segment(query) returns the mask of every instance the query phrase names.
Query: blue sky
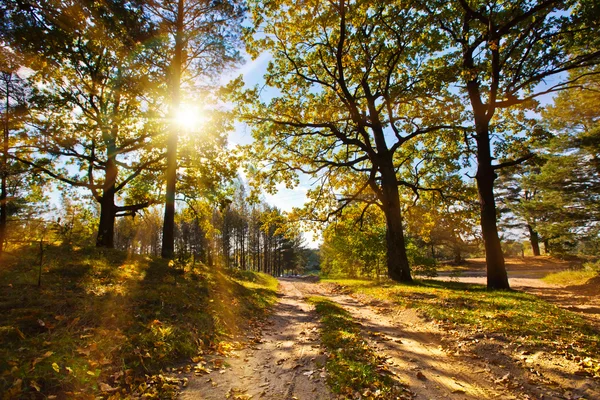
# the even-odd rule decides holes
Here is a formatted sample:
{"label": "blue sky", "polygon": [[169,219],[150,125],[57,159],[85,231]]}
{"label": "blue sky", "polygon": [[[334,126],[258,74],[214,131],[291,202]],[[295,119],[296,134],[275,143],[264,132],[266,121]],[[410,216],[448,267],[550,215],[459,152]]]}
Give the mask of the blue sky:
{"label": "blue sky", "polygon": [[[277,186],[278,192],[273,195],[266,193],[263,196],[264,200],[269,204],[287,212],[291,211],[294,207],[302,207],[307,200],[306,193],[311,186],[310,180],[305,177],[301,177],[299,185],[293,189],[288,189],[282,184]],[[242,75],[246,86],[253,87],[257,85],[260,87],[264,85],[264,75],[271,57],[269,53],[263,53],[253,61],[247,55],[245,64],[239,68],[224,76],[221,80],[222,83],[226,83],[230,80]],[[234,131],[229,136],[229,143],[231,147],[250,144],[253,140],[250,127],[240,122],[236,122]],[[307,231],[303,233],[307,246],[313,248],[317,248],[321,242],[320,235]],[[266,101],[270,100],[274,89],[261,90],[261,100]],[[242,170],[239,174],[244,177]]]}

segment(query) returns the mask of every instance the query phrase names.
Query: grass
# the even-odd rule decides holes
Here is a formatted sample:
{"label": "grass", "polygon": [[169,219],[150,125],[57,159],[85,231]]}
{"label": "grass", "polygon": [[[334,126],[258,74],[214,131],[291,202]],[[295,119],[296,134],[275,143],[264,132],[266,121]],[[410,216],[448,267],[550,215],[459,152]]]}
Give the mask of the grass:
{"label": "grass", "polygon": [[144,395],[148,398],[170,398],[176,394],[179,381],[162,374],[163,370],[187,359],[198,356],[209,349],[224,349],[230,335],[243,331],[251,320],[261,318],[275,301],[276,280],[265,275],[252,273],[229,273],[204,267],[174,265],[160,259],[128,254],[120,251],[79,248],[49,247],[46,251],[41,287],[37,287],[38,271],[38,255],[35,248],[22,248],[18,254],[7,255],[1,260],[0,281],[0,392],[6,393],[4,398],[66,398],[93,399],[100,395],[116,399]]}
{"label": "grass", "polygon": [[321,297],[311,297],[307,300],[314,305],[321,319],[321,339],[323,344],[329,352],[326,367],[328,373],[327,382],[334,392],[353,398],[354,393],[358,392],[366,399],[392,399],[401,398],[402,387],[390,377],[382,360],[369,346],[366,341],[362,338],[360,330],[348,312],[333,302]]}
{"label": "grass", "polygon": [[585,284],[590,280],[600,275],[599,270],[587,269],[571,269],[549,274],[541,279],[546,282],[551,284],[566,285],[581,285]]}
{"label": "grass", "polygon": [[362,293],[371,297],[393,302],[402,307],[416,308],[426,318],[469,331],[507,335],[511,340],[525,346],[542,347],[571,356],[592,357],[595,361],[588,366],[593,373],[600,374],[600,367],[597,358],[600,353],[600,333],[578,315],[555,306],[533,295],[516,291],[488,291],[484,286],[479,285],[431,280],[418,281],[411,285],[392,283],[377,284],[373,281],[338,279],[329,281],[339,284],[354,292]]}

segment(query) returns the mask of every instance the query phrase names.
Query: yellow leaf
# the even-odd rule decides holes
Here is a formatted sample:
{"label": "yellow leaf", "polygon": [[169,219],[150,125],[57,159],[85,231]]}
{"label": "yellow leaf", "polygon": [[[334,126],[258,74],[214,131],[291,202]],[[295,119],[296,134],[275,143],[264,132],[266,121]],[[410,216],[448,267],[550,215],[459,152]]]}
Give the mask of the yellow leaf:
{"label": "yellow leaf", "polygon": [[91,376],[95,376],[95,373],[91,371],[87,371],[86,373]]}
{"label": "yellow leaf", "polygon": [[52,365],[52,367],[57,373],[60,372],[60,368],[56,362],[55,361]]}

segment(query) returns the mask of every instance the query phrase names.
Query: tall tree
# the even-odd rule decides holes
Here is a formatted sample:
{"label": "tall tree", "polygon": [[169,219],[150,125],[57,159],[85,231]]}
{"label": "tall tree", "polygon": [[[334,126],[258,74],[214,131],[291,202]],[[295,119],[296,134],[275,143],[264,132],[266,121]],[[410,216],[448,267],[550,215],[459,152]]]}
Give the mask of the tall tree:
{"label": "tall tree", "polygon": [[139,45],[153,36],[152,27],[145,22],[133,1],[117,0],[101,3],[40,1],[34,4],[22,4],[18,2],[5,2],[9,29],[3,29],[12,45],[33,60],[30,66],[36,72],[30,79],[34,82],[35,90],[32,97],[33,115],[31,133],[34,139],[32,146],[38,153],[33,160],[18,159],[69,185],[90,190],[93,196],[100,205],[100,216],[96,244],[100,247],[113,247],[115,217],[134,213],[150,204],[150,199],[119,205],[116,196],[158,164],[162,157],[151,149],[156,127],[150,113],[153,105],[144,99],[150,72],[142,62],[140,54],[147,49]]}
{"label": "tall tree", "polygon": [[26,84],[24,79],[18,75],[18,71],[21,66],[21,61],[14,52],[3,45],[0,49],[0,107],[2,111],[2,145],[0,161],[0,254],[2,253],[7,234],[7,226],[10,204],[9,192],[10,178],[23,172],[23,168],[14,164],[10,152],[12,148],[11,141],[15,142],[11,137],[11,132],[21,127],[26,110]]}
{"label": "tall tree", "polygon": [[576,244],[596,241],[598,220],[600,222],[600,210],[598,206],[600,198],[600,112],[597,105],[600,100],[600,67],[571,72],[572,78],[586,73],[590,74],[577,80],[576,87],[558,94],[551,105],[547,106],[542,114],[544,127],[554,136],[543,148],[545,162],[534,176],[530,179],[540,191],[541,196],[536,203],[536,208],[545,216],[540,227],[545,237],[545,242],[554,253]]}
{"label": "tall tree", "polygon": [[221,72],[239,61],[239,52],[236,46],[240,35],[243,10],[241,2],[234,0],[151,0],[144,3],[145,14],[150,18],[158,20],[161,30],[161,35],[167,46],[166,50],[161,48],[156,56],[162,63],[169,93],[169,120],[166,156],[167,161],[166,178],[166,194],[161,254],[166,259],[174,256],[175,203],[178,163],[178,139],[181,129],[177,118],[186,90],[208,91],[207,83],[214,82]]}
{"label": "tall tree", "polygon": [[[388,275],[396,281],[412,281],[409,262],[406,255],[400,199],[400,188],[420,189],[417,174],[412,174],[409,181],[399,170],[419,169],[419,150],[430,150],[444,141],[418,146],[416,140],[429,134],[434,138],[445,137],[440,131],[459,118],[459,114],[446,95],[437,76],[432,76],[432,54],[441,49],[438,32],[430,27],[427,19],[407,2],[401,4],[385,1],[357,1],[311,2],[309,6],[298,8],[292,1],[252,1],[251,6],[255,38],[248,37],[248,48],[255,57],[262,51],[269,51],[273,57],[265,78],[276,94],[269,103],[255,101],[260,98],[258,90],[245,92],[239,100],[253,103],[243,111],[243,119],[254,126],[254,157],[263,168],[257,170],[256,179],[267,185],[282,181],[291,186],[297,183],[299,172],[311,175],[320,182],[319,188],[310,192],[314,201],[311,207],[329,208],[329,216],[338,213],[346,206],[356,201],[378,204],[385,213]],[[458,140],[449,140],[444,143],[454,143]],[[442,111],[430,113],[434,109]]]}
{"label": "tall tree", "polygon": [[[435,1],[420,1],[426,11],[451,43],[442,59],[452,69],[471,106],[471,117],[475,132],[477,168],[476,176],[481,214],[481,226],[486,252],[488,288],[505,289],[509,287],[500,241],[498,234],[494,182],[500,169],[517,164],[529,158],[530,154],[525,153],[516,158],[499,163],[493,163],[498,156],[493,149],[504,133],[495,128],[499,111],[533,105],[536,97],[570,87],[579,77],[563,78],[563,73],[580,67],[597,63],[600,57],[597,35],[598,30],[597,3],[589,1],[574,1],[552,0],[526,1],[516,0],[505,2],[458,0],[449,2]],[[539,85],[551,78],[556,80],[556,84],[549,86]]]}

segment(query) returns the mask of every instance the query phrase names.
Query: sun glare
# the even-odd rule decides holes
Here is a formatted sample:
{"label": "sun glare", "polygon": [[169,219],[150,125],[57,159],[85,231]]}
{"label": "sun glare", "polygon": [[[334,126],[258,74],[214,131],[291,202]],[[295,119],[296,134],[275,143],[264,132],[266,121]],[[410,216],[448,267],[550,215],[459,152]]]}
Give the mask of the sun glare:
{"label": "sun glare", "polygon": [[203,118],[202,112],[200,108],[187,104],[181,104],[175,114],[175,120],[178,125],[188,130],[192,130],[197,129],[202,122]]}

